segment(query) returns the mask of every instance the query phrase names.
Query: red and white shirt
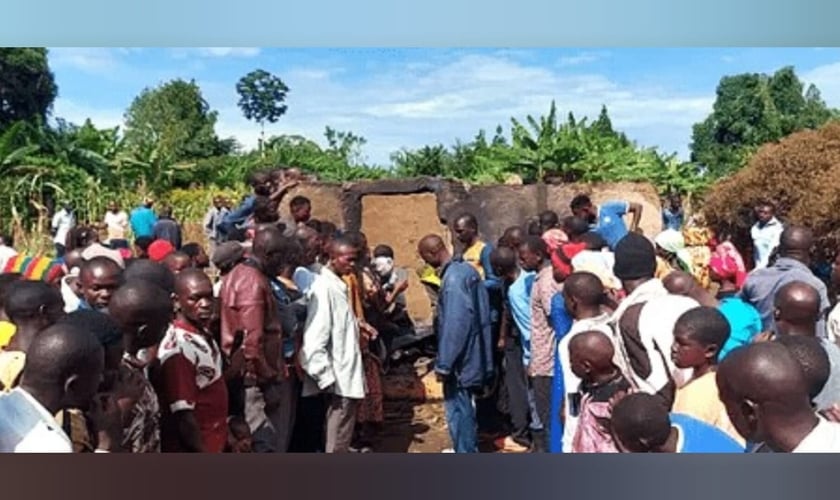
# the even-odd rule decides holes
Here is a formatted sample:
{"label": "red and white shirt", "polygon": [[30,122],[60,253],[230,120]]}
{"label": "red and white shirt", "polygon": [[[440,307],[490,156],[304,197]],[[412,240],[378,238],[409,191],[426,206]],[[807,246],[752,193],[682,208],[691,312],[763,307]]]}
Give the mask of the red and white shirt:
{"label": "red and white shirt", "polygon": [[170,326],[159,347],[158,355],[161,365],[161,405],[164,410],[162,428],[164,451],[180,451],[177,427],[172,418],[173,414],[180,411],[193,411],[201,433],[206,452],[222,452],[227,439],[228,392],[223,376],[222,357],[219,347],[211,337],[188,323],[176,320]]}

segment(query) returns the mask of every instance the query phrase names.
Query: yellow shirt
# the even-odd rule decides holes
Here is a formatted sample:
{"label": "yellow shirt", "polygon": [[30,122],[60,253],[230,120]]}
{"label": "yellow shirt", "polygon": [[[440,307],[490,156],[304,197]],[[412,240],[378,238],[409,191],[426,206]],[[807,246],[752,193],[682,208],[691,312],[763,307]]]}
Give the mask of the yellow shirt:
{"label": "yellow shirt", "polygon": [[677,390],[672,412],[688,415],[715,427],[723,431],[742,445],[745,445],[745,441],[731,423],[724,405],[720,400],[714,372],[710,372],[698,378],[693,380]]}
{"label": "yellow shirt", "polygon": [[26,358],[26,354],[21,351],[8,351],[4,350],[0,352],[0,390],[6,392],[10,391],[17,386],[19,379],[24,367]]}
{"label": "yellow shirt", "polygon": [[464,251],[463,256],[464,261],[468,263],[474,267],[481,277],[481,279],[485,279],[485,274],[481,259],[481,255],[486,245],[484,242],[479,240],[470,247]]}
{"label": "yellow shirt", "polygon": [[7,321],[0,321],[0,349],[5,348],[9,343],[14,335],[16,331],[16,327],[14,324]]}

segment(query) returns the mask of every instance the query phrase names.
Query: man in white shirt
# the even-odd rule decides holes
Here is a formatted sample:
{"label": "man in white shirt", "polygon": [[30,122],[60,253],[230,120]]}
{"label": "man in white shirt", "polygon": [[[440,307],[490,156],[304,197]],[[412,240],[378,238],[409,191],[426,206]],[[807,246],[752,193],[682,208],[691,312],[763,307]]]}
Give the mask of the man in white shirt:
{"label": "man in white shirt", "polygon": [[102,406],[94,401],[104,369],[104,349],[93,332],[64,324],[57,324],[42,331],[33,341],[27,353],[26,367],[19,386],[10,392],[0,396],[0,452],[46,453],[51,452],[73,452],[72,442],[53,416],[63,409],[77,408],[83,410],[93,407],[95,416],[109,415],[108,420],[97,421],[99,451],[109,451],[119,444],[119,432],[114,430],[119,421],[119,414],[114,401],[110,400]]}
{"label": "man in white shirt", "polygon": [[355,425],[358,404],[366,395],[365,379],[359,340],[359,319],[354,316],[349,300],[348,288],[341,277],[354,272],[358,253],[356,246],[350,241],[337,239],[331,245],[329,262],[316,277],[307,295],[308,303],[308,313],[300,356],[300,365],[310,378],[304,381],[304,397],[312,395],[319,391],[330,394],[326,419],[326,453],[338,453],[349,451]]}
{"label": "man in white shirt", "polygon": [[129,223],[128,216],[126,212],[120,209],[119,205],[114,201],[109,203],[108,210],[104,217],[104,223],[107,233],[107,243],[112,249],[127,248],[129,247],[126,235]]}
{"label": "man in white shirt", "polygon": [[71,229],[75,228],[76,222],[75,217],[70,202],[65,202],[60,210],[55,213],[53,217],[51,227],[53,236],[53,240],[58,258],[62,258],[66,250],[67,237]]}
{"label": "man in white shirt", "polygon": [[757,221],[751,229],[751,235],[754,247],[754,254],[755,268],[760,269],[768,266],[770,257],[774,249],[779,246],[781,235],[784,229],[783,225],[775,216],[775,207],[772,203],[766,202],[757,206],[755,210]]}
{"label": "man in white shirt", "polygon": [[786,346],[775,342],[760,342],[743,347],[731,352],[720,365],[716,375],[720,398],[724,404],[735,428],[750,443],[762,443],[774,452],[813,453],[840,453],[840,423],[829,422],[819,417],[813,410],[809,395],[809,388],[803,370]]}
{"label": "man in white shirt", "polygon": [[570,330],[558,343],[557,356],[563,371],[564,402],[562,406],[564,415],[563,440],[563,453],[571,453],[573,440],[577,427],[578,414],[579,388],[582,380],[574,374],[571,368],[569,345],[572,339],[579,334],[590,331],[597,331],[603,333],[615,343],[615,337],[612,329],[609,325],[610,316],[601,309],[605,296],[605,290],[601,279],[593,273],[585,272],[575,272],[565,280],[563,293],[566,309],[575,320]]}

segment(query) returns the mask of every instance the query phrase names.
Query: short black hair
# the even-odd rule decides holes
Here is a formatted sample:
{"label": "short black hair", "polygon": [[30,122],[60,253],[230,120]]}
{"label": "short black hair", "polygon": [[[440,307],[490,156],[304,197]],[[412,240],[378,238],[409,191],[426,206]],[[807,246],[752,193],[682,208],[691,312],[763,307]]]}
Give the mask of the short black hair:
{"label": "short black hair", "polygon": [[308,205],[311,206],[311,201],[304,196],[299,195],[292,198],[289,204],[290,208],[295,209],[295,208]]}
{"label": "short black hair", "polygon": [[591,200],[589,196],[584,194],[581,194],[574,197],[570,204],[572,211],[577,210],[591,205],[592,204]]}
{"label": "short black hair", "polygon": [[667,442],[671,432],[671,425],[668,408],[661,398],[645,393],[634,393],[624,397],[613,408],[610,420],[613,433],[625,446],[632,446],[640,442],[644,442],[648,450],[660,448]]}
{"label": "short black hair", "polygon": [[33,319],[39,315],[42,307],[53,305],[63,305],[63,299],[59,290],[42,281],[20,280],[10,283],[5,300],[5,310],[7,315],[12,323]]}
{"label": "short black hair", "polygon": [[135,245],[145,252],[148,252],[149,247],[154,241],[153,237],[146,236],[142,236],[135,239]]}
{"label": "short black hair", "polygon": [[608,244],[604,238],[598,233],[593,231],[590,231],[583,234],[580,238],[580,242],[586,245],[587,250],[594,250],[598,251],[608,247]]}
{"label": "short black hair", "polygon": [[322,224],[323,224],[320,220],[312,218],[305,223],[305,226],[309,227],[314,230],[320,234],[322,233]]}
{"label": "short black hair", "polygon": [[500,247],[493,249],[490,254],[490,259],[491,265],[494,269],[498,269],[503,272],[509,272],[517,267],[517,255],[515,250],[505,246],[500,246]]}
{"label": "short black hair", "polygon": [[0,237],[5,245],[9,247],[14,247],[14,239],[12,233],[1,233]]}
{"label": "short black hair", "polygon": [[563,223],[563,230],[571,237],[576,236],[581,237],[590,231],[588,223],[582,218],[574,216],[569,216],[564,218]]}
{"label": "short black hair", "polygon": [[585,305],[594,306],[603,303],[605,290],[602,282],[595,274],[588,272],[574,272],[568,277],[564,283],[564,293],[578,300]]}
{"label": "short black hair", "polygon": [[118,263],[109,257],[103,256],[98,256],[91,259],[83,261],[80,267],[80,276],[97,267],[111,267],[117,269],[119,275],[123,275],[123,270]]}
{"label": "short black hair", "polygon": [[137,260],[131,262],[127,267],[124,273],[124,279],[127,283],[139,280],[143,280],[160,287],[168,293],[174,293],[175,287],[175,276],[170,269],[159,263],[148,260]]}
{"label": "short black hair", "polygon": [[338,232],[337,225],[329,221],[322,221],[320,225],[320,232],[322,236],[327,237],[331,237],[335,236]]}
{"label": "short black hair", "polygon": [[544,257],[548,257],[549,253],[548,247],[546,243],[541,237],[534,235],[527,235],[523,240],[520,246],[520,249],[524,247]]}
{"label": "short black hair", "polygon": [[185,254],[193,258],[198,257],[203,249],[203,247],[198,243],[192,242],[186,244],[182,246],[180,251]]}
{"label": "short black hair", "polygon": [[62,317],[57,323],[69,325],[88,331],[93,332],[99,340],[102,346],[106,348],[116,346],[122,342],[123,334],[118,324],[108,315],[99,311],[87,310],[77,310]]}
{"label": "short black hair", "polygon": [[23,274],[19,273],[4,273],[0,275],[0,309],[5,309],[5,302],[11,284],[21,280]]}
{"label": "short black hair", "polygon": [[809,387],[809,396],[812,401],[822,392],[830,376],[831,370],[830,359],[827,352],[819,340],[815,337],[784,335],[778,335],[775,341],[787,347],[789,351],[802,368]]}
{"label": "short black hair", "polygon": [[248,176],[248,184],[253,187],[266,181],[271,179],[271,172],[267,170],[262,169],[251,172]]}
{"label": "short black hair", "polygon": [[469,213],[464,213],[455,219],[456,223],[460,221],[464,221],[467,226],[473,229],[478,229],[478,223],[477,219],[473,214]]}
{"label": "short black hair", "polygon": [[559,218],[556,212],[550,210],[546,210],[539,214],[538,219],[541,226],[546,227],[556,227],[559,223]]}
{"label": "short black hair", "polygon": [[172,217],[173,213],[173,209],[171,205],[166,205],[161,209],[160,214],[161,216],[166,217]]}
{"label": "short black hair", "polygon": [[373,251],[373,258],[380,257],[385,257],[393,259],[394,257],[394,251],[390,246],[381,244],[375,247]]}
{"label": "short black hair", "polygon": [[687,311],[680,316],[675,324],[674,329],[685,332],[692,338],[704,346],[716,345],[719,351],[723,346],[731,333],[731,327],[725,316],[716,308],[703,306],[691,309]]}

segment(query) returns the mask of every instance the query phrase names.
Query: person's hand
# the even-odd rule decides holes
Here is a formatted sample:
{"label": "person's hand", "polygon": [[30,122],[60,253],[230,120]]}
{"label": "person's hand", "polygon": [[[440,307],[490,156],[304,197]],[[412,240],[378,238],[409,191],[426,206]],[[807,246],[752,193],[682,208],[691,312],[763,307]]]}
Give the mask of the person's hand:
{"label": "person's hand", "polygon": [[769,331],[765,332],[763,332],[757,335],[752,339],[752,343],[766,342],[771,341],[773,337],[773,333]]}
{"label": "person's hand", "polygon": [[609,408],[611,413],[613,409],[618,403],[620,401],[630,393],[630,391],[617,391],[609,400]]}
{"label": "person's hand", "polygon": [[240,376],[244,374],[246,365],[243,348],[239,348],[230,355],[228,371],[232,376]]}
{"label": "person's hand", "polygon": [[142,396],[147,384],[142,373],[121,367],[118,374],[114,389],[114,397],[123,417],[123,421],[127,422],[130,416],[131,411]]}
{"label": "person's hand", "polygon": [[840,422],[840,405],[834,403],[830,408],[823,410],[819,412],[823,417],[832,422]]}
{"label": "person's hand", "polygon": [[257,382],[262,382],[273,381],[278,380],[279,373],[271,367],[268,364],[265,359],[259,359],[255,360],[254,367],[255,369],[254,374],[256,378]]}
{"label": "person's hand", "polygon": [[506,340],[504,336],[500,335],[499,339],[497,342],[496,347],[498,351],[502,351],[505,349],[506,345]]}
{"label": "person's hand", "polygon": [[367,322],[361,321],[359,325],[360,326],[360,330],[365,337],[370,340],[376,340],[378,337],[378,331],[373,327],[369,324]]}
{"label": "person's hand", "polygon": [[98,440],[98,445],[97,449],[110,452],[116,451],[120,448],[123,436],[123,415],[114,395],[109,393],[102,393],[95,396],[88,413],[91,423],[97,434]]}

